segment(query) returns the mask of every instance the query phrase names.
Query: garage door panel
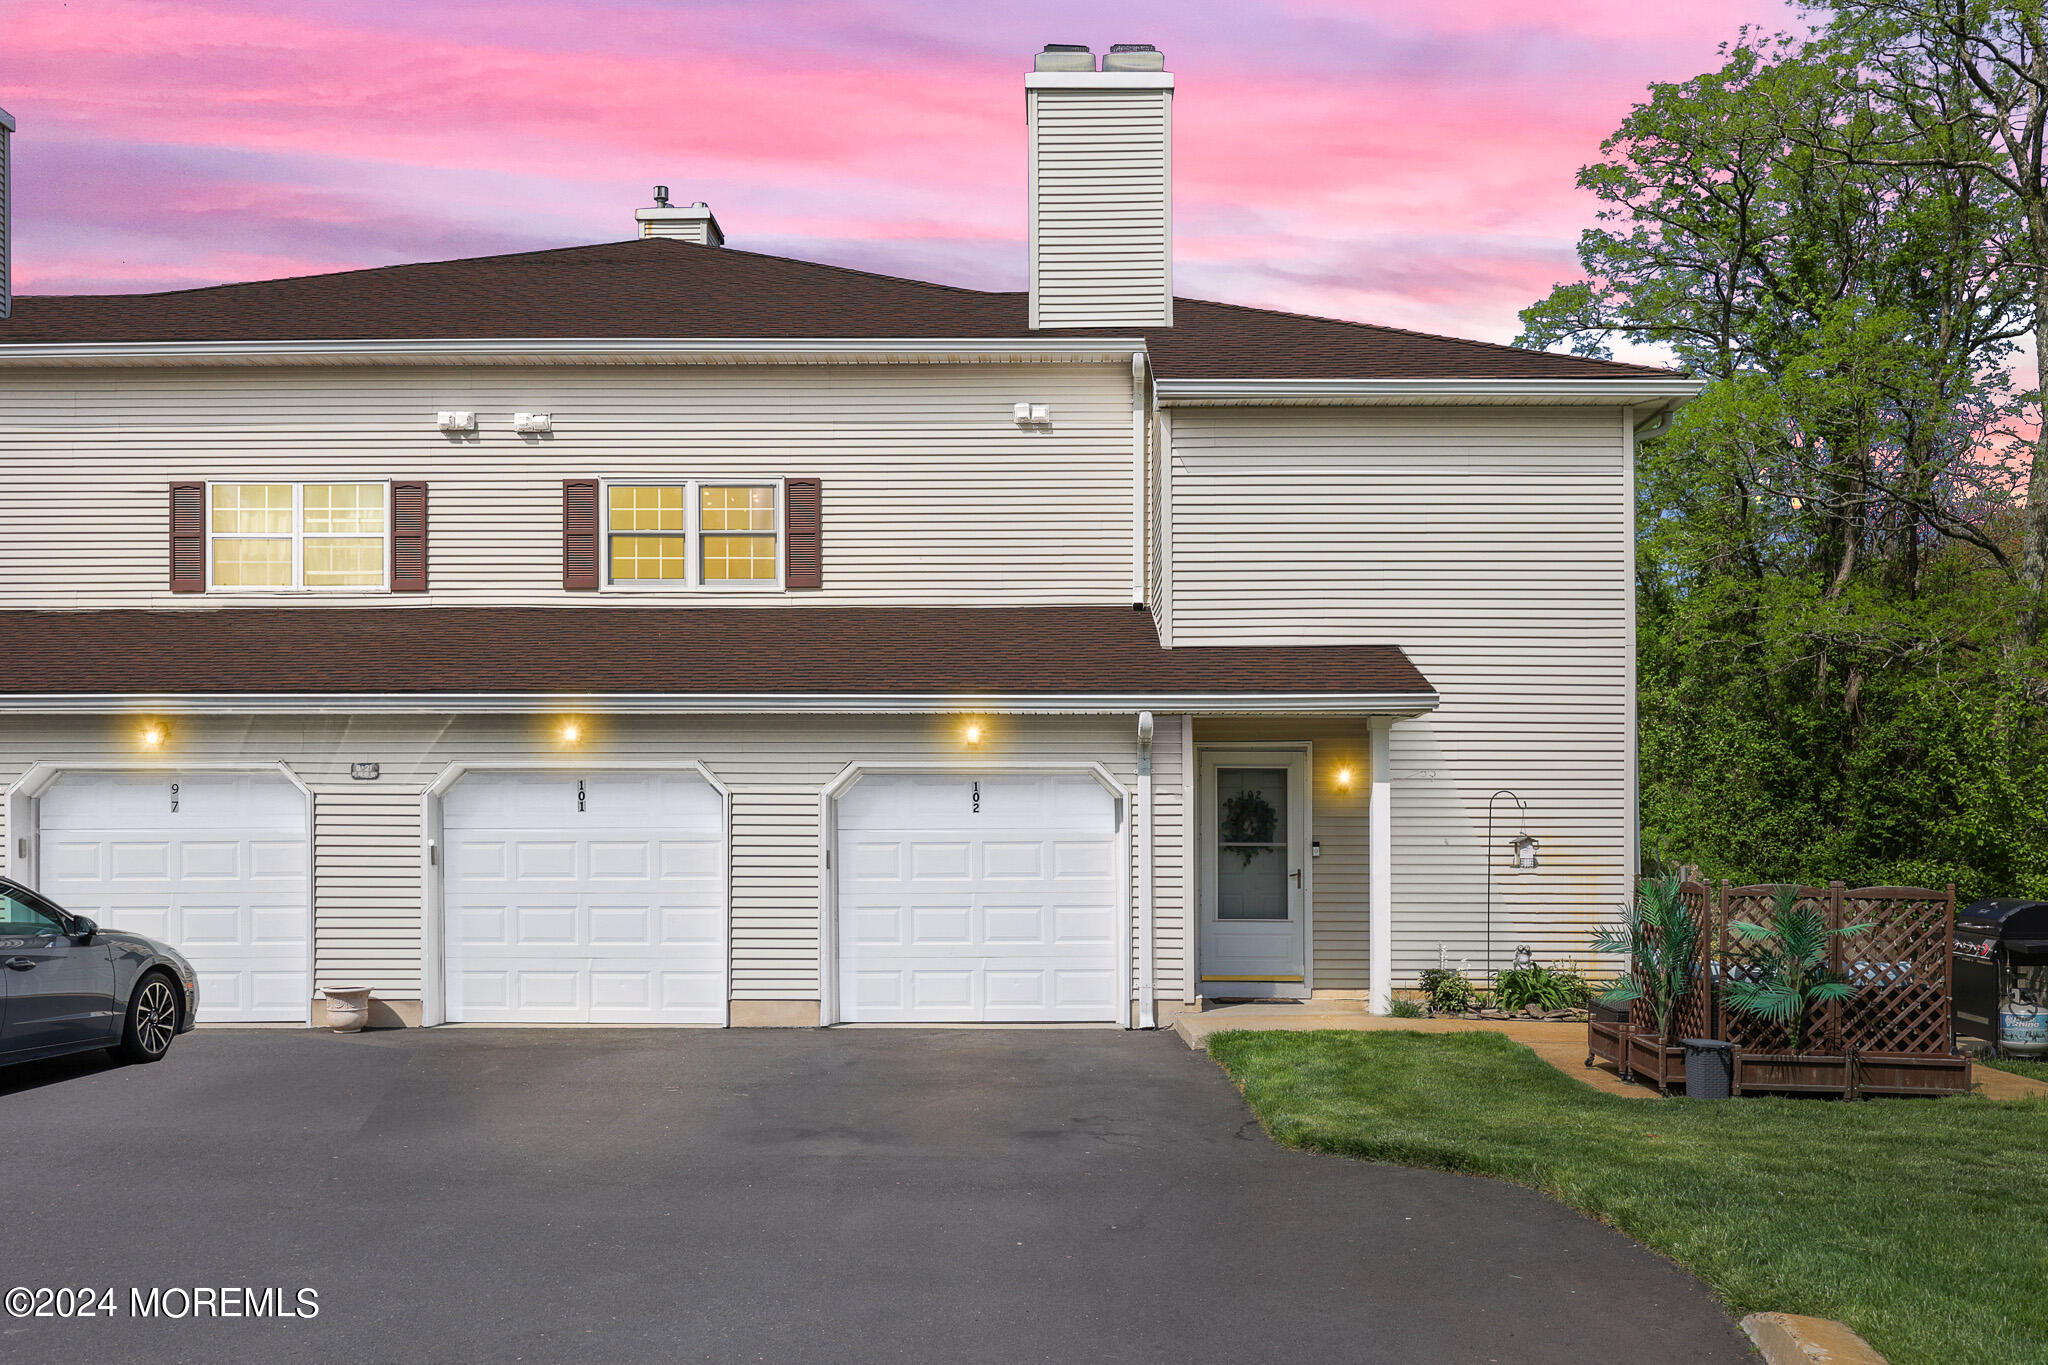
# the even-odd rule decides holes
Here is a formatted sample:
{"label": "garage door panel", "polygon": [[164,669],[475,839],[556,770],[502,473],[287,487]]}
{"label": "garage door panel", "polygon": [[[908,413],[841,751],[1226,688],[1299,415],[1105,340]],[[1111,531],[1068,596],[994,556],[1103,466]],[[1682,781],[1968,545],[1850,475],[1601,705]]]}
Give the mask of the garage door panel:
{"label": "garage door panel", "polygon": [[657,774],[619,778],[518,774],[470,774],[443,797],[444,835],[455,850],[444,885],[444,913],[448,929],[449,1018],[455,1022],[722,1023],[726,1004],[723,807],[717,792],[699,777]]}
{"label": "garage door panel", "polygon": [[838,810],[839,928],[842,1016],[852,1022],[1115,1021],[1120,912],[1114,799],[1091,778],[901,774],[863,776],[840,800]]}
{"label": "garage door panel", "polygon": [[43,887],[56,901],[109,927],[141,933],[175,947],[192,962],[200,984],[200,1020],[207,1022],[304,1021],[310,1003],[310,907],[304,795],[280,773],[63,773],[39,799]]}

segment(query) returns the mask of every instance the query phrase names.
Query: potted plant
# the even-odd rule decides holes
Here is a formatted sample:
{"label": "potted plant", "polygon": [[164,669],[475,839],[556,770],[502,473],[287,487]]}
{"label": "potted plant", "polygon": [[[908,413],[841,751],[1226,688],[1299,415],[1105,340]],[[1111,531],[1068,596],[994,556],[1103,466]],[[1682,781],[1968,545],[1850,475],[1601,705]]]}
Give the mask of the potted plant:
{"label": "potted plant", "polygon": [[[1799,886],[1780,887],[1767,922],[1731,921],[1730,931],[1751,949],[1747,961],[1729,970],[1721,991],[1723,1003],[1732,1011],[1784,1027],[1789,1044],[1788,1070],[1781,1079],[1800,1088],[1825,1078],[1806,1074],[1818,1064],[1791,1061],[1804,1055],[1811,1040],[1808,1019],[1816,1005],[1853,999],[1856,988],[1840,973],[1827,965],[1829,940],[1866,931],[1873,925],[1865,923],[1830,929],[1822,912],[1810,903],[1802,904]],[[1745,1057],[1745,1066],[1767,1063]]]}
{"label": "potted plant", "polygon": [[1655,1021],[1653,1037],[1644,1040],[1632,1035],[1620,1061],[1624,1073],[1634,1072],[1633,1055],[1638,1044],[1649,1048],[1646,1058],[1661,1090],[1667,1085],[1674,1064],[1670,1033],[1673,1014],[1694,984],[1700,968],[1698,952],[1704,928],[1683,901],[1680,873],[1641,878],[1633,904],[1626,908],[1624,921],[1618,926],[1604,926],[1595,932],[1595,947],[1602,952],[1626,953],[1633,969],[1617,978],[1599,997],[1602,1004],[1619,1007],[1645,1001]]}

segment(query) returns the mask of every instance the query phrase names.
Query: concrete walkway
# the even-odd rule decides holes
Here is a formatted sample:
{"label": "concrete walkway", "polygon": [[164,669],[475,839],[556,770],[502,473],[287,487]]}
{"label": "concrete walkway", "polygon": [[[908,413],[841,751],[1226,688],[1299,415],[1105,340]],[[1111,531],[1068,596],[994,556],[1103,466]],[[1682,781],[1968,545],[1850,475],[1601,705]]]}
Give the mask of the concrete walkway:
{"label": "concrete walkway", "polygon": [[[1531,1048],[1537,1056],[1565,1074],[1606,1093],[1631,1098],[1657,1098],[1655,1086],[1622,1080],[1608,1062],[1586,1068],[1587,1036],[1585,1023],[1553,1023],[1531,1020],[1402,1019],[1368,1014],[1361,1000],[1318,1000],[1294,1004],[1252,1003],[1226,1006],[1179,1016],[1171,1027],[1192,1048],[1203,1051],[1210,1034],[1233,1030],[1313,1031],[1326,1029],[1356,1031],[1404,1030],[1427,1033],[1487,1031],[1500,1033]],[[1996,1101],[2048,1097],[2048,1083],[1979,1065],[1973,1069],[1973,1093]]]}

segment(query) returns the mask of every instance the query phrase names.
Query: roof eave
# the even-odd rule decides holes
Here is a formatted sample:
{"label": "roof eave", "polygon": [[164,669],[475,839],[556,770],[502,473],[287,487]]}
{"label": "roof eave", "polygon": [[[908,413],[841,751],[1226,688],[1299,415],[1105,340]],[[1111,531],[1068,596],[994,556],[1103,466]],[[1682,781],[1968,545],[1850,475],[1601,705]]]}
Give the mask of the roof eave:
{"label": "roof eave", "polygon": [[1125,363],[1147,349],[1142,337],[902,338],[547,338],[186,341],[0,344],[0,366],[41,368],[185,366],[477,365],[966,363],[1035,362]]}
{"label": "roof eave", "polygon": [[859,714],[922,713],[1099,714],[1149,710],[1163,713],[1250,714],[1418,715],[1436,709],[1440,699],[1435,691],[1332,692],[934,693],[520,693],[486,692],[383,693],[0,693],[0,713],[23,715],[102,714],[540,714],[568,711],[590,714],[749,714],[772,713]]}
{"label": "roof eave", "polygon": [[1572,378],[1211,379],[1161,379],[1157,386],[1162,407],[1262,406],[1565,405],[1678,405],[1695,397],[1706,388],[1705,381],[1677,374]]}

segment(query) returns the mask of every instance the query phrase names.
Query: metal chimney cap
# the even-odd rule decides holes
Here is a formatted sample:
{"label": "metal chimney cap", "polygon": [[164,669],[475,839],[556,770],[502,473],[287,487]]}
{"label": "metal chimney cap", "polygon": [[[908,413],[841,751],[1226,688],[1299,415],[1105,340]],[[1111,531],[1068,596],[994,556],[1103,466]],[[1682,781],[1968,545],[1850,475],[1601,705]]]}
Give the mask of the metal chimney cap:
{"label": "metal chimney cap", "polygon": [[669,207],[669,186],[656,184],[653,189],[654,206],[660,208]]}
{"label": "metal chimney cap", "polygon": [[1034,59],[1034,70],[1040,72],[1092,72],[1096,70],[1095,59],[1090,49],[1084,45],[1064,44],[1048,44]]}
{"label": "metal chimney cap", "polygon": [[1163,55],[1151,44],[1115,44],[1102,60],[1101,68],[1104,72],[1119,71],[1164,71]]}

